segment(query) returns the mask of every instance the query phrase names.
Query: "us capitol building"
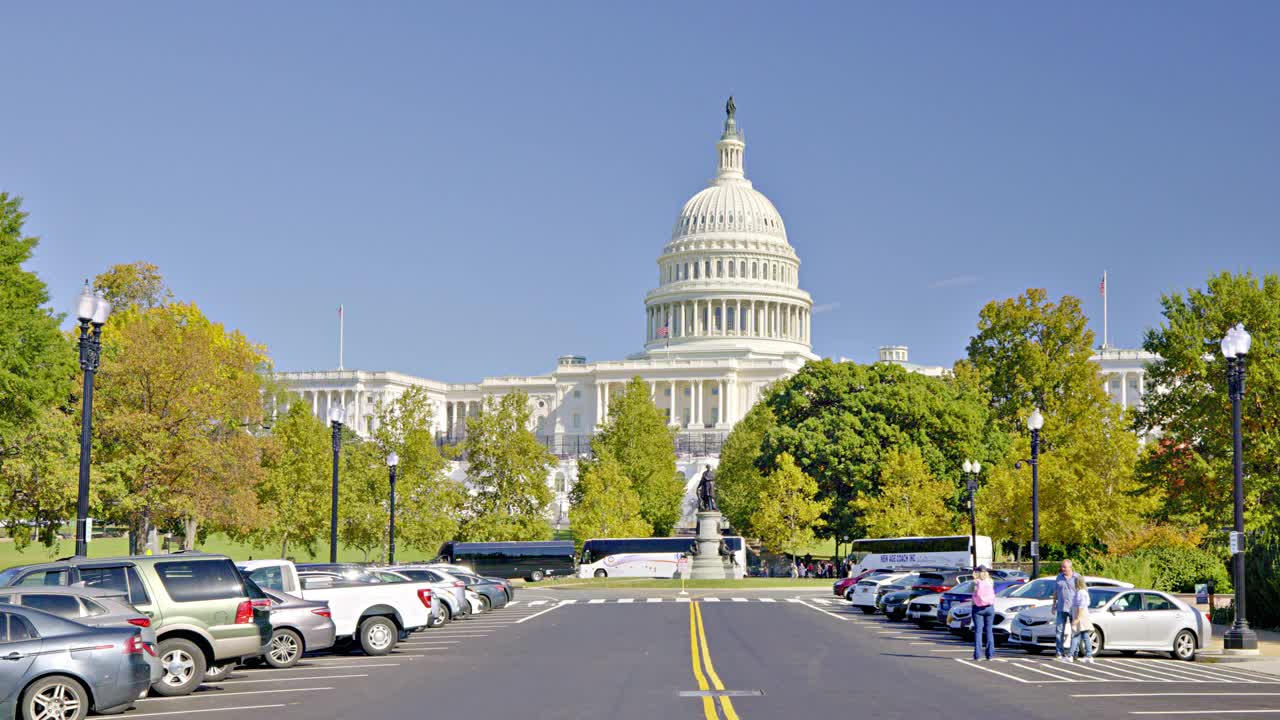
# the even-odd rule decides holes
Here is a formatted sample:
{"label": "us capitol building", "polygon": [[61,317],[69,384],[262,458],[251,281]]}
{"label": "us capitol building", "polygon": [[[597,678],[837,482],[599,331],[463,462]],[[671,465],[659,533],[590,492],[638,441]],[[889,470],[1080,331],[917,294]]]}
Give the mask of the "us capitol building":
{"label": "us capitol building", "polygon": [[[425,388],[435,407],[435,430],[445,443],[464,437],[467,417],[479,411],[483,398],[521,390],[530,397],[536,434],[561,460],[548,479],[554,490],[553,519],[558,527],[567,523],[567,492],[576,476],[576,457],[588,450],[590,437],[606,418],[610,397],[636,376],[647,382],[655,403],[677,433],[678,466],[686,478],[686,515],[691,517],[694,490],[703,463],[716,464],[723,435],[749,410],[769,384],[791,375],[817,356],[811,351],[811,297],[800,285],[800,260],[787,239],[785,224],[776,208],[745,176],[745,138],[736,125],[734,103],[730,97],[723,132],[716,144],[717,172],[707,187],[688,200],[676,217],[670,239],[657,259],[657,286],[645,294],[644,350],[623,360],[590,362],[582,356],[561,356],[552,372],[544,375],[489,377],[474,383],[448,383],[389,371],[335,370],[280,373],[279,379],[323,420],[335,403],[344,406],[349,427],[363,437],[374,430],[377,410],[412,386]],[[881,348],[880,359],[937,375],[943,370],[908,364],[905,346]],[[455,466],[454,476],[462,480],[466,470]]]}

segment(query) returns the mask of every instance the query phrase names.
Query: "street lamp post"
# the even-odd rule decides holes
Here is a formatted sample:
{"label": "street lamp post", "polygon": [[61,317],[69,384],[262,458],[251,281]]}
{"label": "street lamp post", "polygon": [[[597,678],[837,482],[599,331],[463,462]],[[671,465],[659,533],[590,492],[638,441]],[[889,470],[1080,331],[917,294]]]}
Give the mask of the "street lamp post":
{"label": "street lamp post", "polygon": [[968,507],[971,530],[971,567],[976,568],[978,564],[976,553],[976,511],[975,496],[977,488],[977,478],[981,468],[980,462],[966,459],[963,463],[963,469],[967,477],[966,484],[968,492]]}
{"label": "street lamp post", "polygon": [[332,430],[332,472],[331,505],[330,563],[336,563],[338,550],[338,509],[339,487],[339,463],[341,440],[341,431],[345,418],[345,408],[340,404],[330,406],[328,414]]}
{"label": "street lamp post", "polygon": [[394,566],[395,560],[395,518],[396,496],[396,476],[399,456],[393,451],[387,457],[386,461],[389,468],[390,495],[389,510],[389,538],[388,563]]}
{"label": "street lamp post", "polygon": [[1235,619],[1231,628],[1224,633],[1224,651],[1252,654],[1258,652],[1257,637],[1246,620],[1245,587],[1244,520],[1243,499],[1242,404],[1245,386],[1246,358],[1251,346],[1251,337],[1241,323],[1228,330],[1220,345],[1228,366],[1228,386],[1232,409],[1234,504],[1233,580],[1235,587]]}
{"label": "street lamp post", "polygon": [[92,431],[92,405],[95,374],[99,366],[101,329],[110,313],[111,305],[99,290],[95,296],[86,280],[77,305],[77,314],[80,329],[79,344],[79,362],[83,371],[82,416],[76,526],[75,556],[87,556],[90,459]]}
{"label": "street lamp post", "polygon": [[1032,579],[1039,577],[1040,556],[1039,543],[1039,514],[1038,510],[1039,500],[1038,465],[1038,458],[1040,447],[1040,431],[1044,424],[1044,419],[1039,409],[1037,408],[1032,411],[1026,422],[1030,435],[1030,446],[1031,456],[1029,461],[1032,471],[1032,530],[1031,553],[1033,566]]}

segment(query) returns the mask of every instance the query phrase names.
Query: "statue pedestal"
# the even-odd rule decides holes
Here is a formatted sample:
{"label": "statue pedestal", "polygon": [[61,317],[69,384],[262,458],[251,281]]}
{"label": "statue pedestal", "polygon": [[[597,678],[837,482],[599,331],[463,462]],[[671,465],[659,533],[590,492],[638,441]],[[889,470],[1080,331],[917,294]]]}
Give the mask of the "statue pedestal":
{"label": "statue pedestal", "polygon": [[725,563],[720,554],[721,534],[720,530],[722,515],[717,511],[697,511],[698,532],[697,530],[695,555],[691,564],[690,579],[726,579]]}

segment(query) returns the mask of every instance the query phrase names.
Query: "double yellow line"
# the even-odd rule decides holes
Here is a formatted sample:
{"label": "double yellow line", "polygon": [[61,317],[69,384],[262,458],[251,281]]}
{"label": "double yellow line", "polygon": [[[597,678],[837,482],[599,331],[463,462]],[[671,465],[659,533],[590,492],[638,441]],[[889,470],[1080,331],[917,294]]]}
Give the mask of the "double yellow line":
{"label": "double yellow line", "polygon": [[[700,605],[696,602],[690,602],[690,635],[692,666],[694,674],[700,690],[707,691],[711,689],[708,684],[707,675],[711,680],[711,685],[718,691],[723,691],[725,688],[713,666],[702,620]],[[739,720],[731,699],[724,695],[717,697],[727,720]],[[708,696],[702,697],[705,720],[720,720],[715,708],[715,698]],[[705,664],[706,674],[702,671]]]}

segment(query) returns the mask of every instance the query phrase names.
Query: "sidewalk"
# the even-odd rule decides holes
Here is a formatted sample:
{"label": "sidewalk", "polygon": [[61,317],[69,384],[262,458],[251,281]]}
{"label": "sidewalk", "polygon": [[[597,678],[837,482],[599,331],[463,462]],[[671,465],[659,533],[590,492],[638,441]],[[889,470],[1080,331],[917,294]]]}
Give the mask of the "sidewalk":
{"label": "sidewalk", "polygon": [[1247,667],[1251,670],[1280,676],[1280,632],[1256,629],[1254,630],[1257,636],[1260,656],[1229,656],[1222,653],[1222,636],[1231,627],[1227,625],[1213,625],[1213,642],[1198,655],[1203,661],[1239,664]]}

